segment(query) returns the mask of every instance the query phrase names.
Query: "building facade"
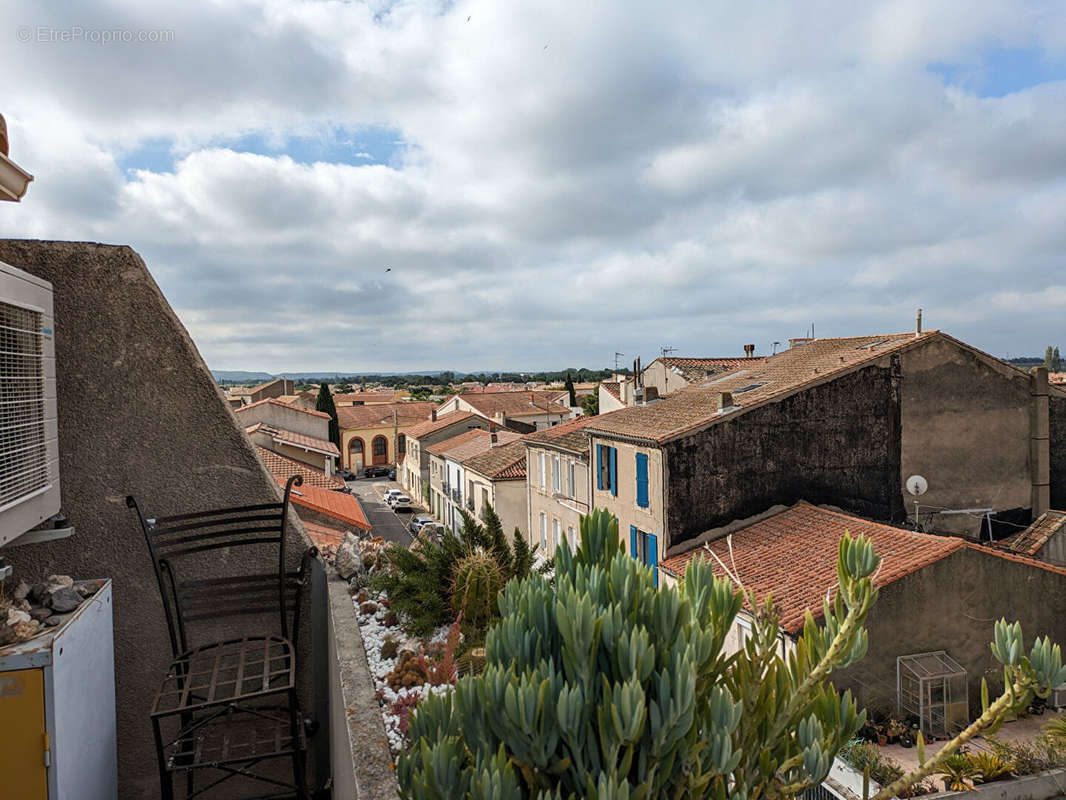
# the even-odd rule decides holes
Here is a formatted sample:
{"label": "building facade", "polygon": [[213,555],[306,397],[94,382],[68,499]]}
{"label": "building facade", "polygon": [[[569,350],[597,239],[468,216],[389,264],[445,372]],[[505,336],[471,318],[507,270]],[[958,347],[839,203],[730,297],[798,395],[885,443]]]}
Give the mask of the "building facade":
{"label": "building facade", "polygon": [[477,429],[487,430],[494,425],[488,419],[469,412],[456,412],[438,417],[436,411],[432,411],[429,419],[411,426],[406,432],[406,451],[402,466],[398,471],[397,477],[403,487],[413,497],[429,501],[430,455],[427,447],[453,437],[468,430]]}
{"label": "building facade", "polygon": [[337,408],[338,418],[341,435],[341,456],[343,466],[357,473],[367,466],[385,466],[401,463],[406,455],[406,433],[409,428],[428,419],[437,406],[429,402],[400,402],[357,406],[344,406]]}

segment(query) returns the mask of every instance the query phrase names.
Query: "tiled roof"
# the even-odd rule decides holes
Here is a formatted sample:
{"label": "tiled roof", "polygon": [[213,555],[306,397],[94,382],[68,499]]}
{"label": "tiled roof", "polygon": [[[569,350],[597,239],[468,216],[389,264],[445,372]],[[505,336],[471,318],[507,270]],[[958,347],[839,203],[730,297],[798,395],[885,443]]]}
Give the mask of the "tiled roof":
{"label": "tiled roof", "polygon": [[335,394],[333,398],[335,402],[370,402],[387,403],[396,401],[398,394],[397,392],[368,392],[359,392]]}
{"label": "tiled roof", "polygon": [[[912,333],[840,338],[817,339],[712,379],[686,388],[660,401],[644,406],[632,407],[598,418],[602,423],[590,426],[590,430],[662,442],[718,420],[725,419],[748,407],[776,399],[878,359],[886,354],[941,335],[936,330],[916,336]],[[718,396],[724,390],[732,393],[733,410],[718,414]]]}
{"label": "tiled roof", "polygon": [[1066,512],[1053,510],[1049,510],[1043,514],[1026,529],[1010,536],[1000,541],[999,546],[1010,551],[1029,556],[1035,556],[1051,537],[1063,529],[1066,524]]}
{"label": "tiled roof", "polygon": [[723,357],[699,358],[677,357],[662,357],[658,360],[666,366],[681,374],[685,379],[691,382],[710,376],[727,372],[755,363],[765,361],[765,356],[747,358],[743,357]]}
{"label": "tiled roof", "polygon": [[[370,531],[371,526],[366,517],[357,498],[352,494],[305,485],[292,489],[291,499],[294,504],[302,506],[326,515],[352,526]],[[285,486],[280,480],[279,485]]]}
{"label": "tiled roof", "polygon": [[1066,372],[1060,372],[1056,373],[1049,373],[1048,378],[1050,384],[1057,385],[1061,385],[1066,384]]}
{"label": "tiled roof", "polygon": [[257,445],[256,448],[261,459],[277,480],[284,481],[293,474],[302,475],[305,486],[315,486],[335,490],[344,489],[346,485],[343,479],[335,475],[327,477],[323,469],[317,469],[311,466],[268,449]]}
{"label": "tiled roof", "polygon": [[344,531],[309,521],[301,520],[303,526],[312,542],[322,553],[332,555],[343,540]]}
{"label": "tiled roof", "polygon": [[806,608],[819,617],[826,592],[836,586],[836,569],[839,542],[845,532],[870,537],[882,562],[874,580],[875,587],[884,586],[934,563],[967,546],[963,539],[912,532],[801,502],[791,508],[742,528],[731,535],[732,555],[726,538],[721,538],[683,554],[666,559],[660,566],[681,577],[690,561],[697,557],[709,560],[716,575],[726,577],[725,571],[704,548],[710,548],[760,601],[770,593],[779,612],[781,627],[792,634],[802,629]]}
{"label": "tiled roof", "polygon": [[611,382],[605,381],[600,384],[611,396],[621,401],[621,397],[620,382]]}
{"label": "tiled roof", "polygon": [[524,442],[519,438],[506,443],[489,449],[462,462],[467,470],[471,470],[494,480],[509,480],[524,479],[526,475],[526,459]]}
{"label": "tiled roof", "polygon": [[[442,457],[446,457],[461,463],[465,460],[489,450],[491,446],[491,433],[485,430],[477,429],[472,429],[426,448],[429,452]],[[498,446],[521,438],[521,435],[512,431],[496,430]]]}
{"label": "tiled roof", "polygon": [[606,417],[620,411],[612,411],[597,417],[581,416],[554,426],[528,435],[525,439],[528,443],[534,444],[540,442],[549,443],[556,447],[588,456],[589,452],[589,438],[586,429],[602,417]]}
{"label": "tiled roof", "polygon": [[394,403],[358,406],[342,406],[337,408],[340,429],[360,429],[393,426],[393,412],[396,411],[396,424],[403,426],[419,423],[429,418],[431,412],[438,405],[431,402],[398,402]]}
{"label": "tiled roof", "polygon": [[505,417],[517,417],[529,415],[559,414],[569,416],[571,409],[553,402],[550,393],[525,390],[520,391],[488,393],[459,396],[484,416],[490,417],[501,412]]}
{"label": "tiled roof", "polygon": [[318,452],[339,457],[340,453],[336,445],[329,441],[282,429],[267,423],[259,422],[247,427],[245,432],[250,435],[254,433],[261,432],[271,436],[272,440],[278,443],[291,445]]}
{"label": "tiled roof", "polygon": [[459,423],[472,419],[483,419],[480,415],[470,412],[452,412],[439,416],[435,421],[431,419],[417,424],[407,429],[406,434],[408,438],[418,438]]}
{"label": "tiled roof", "polygon": [[326,413],[315,410],[305,409],[290,405],[282,401],[278,398],[267,398],[244,406],[242,408],[236,409],[236,413],[241,413],[253,408],[266,404],[272,404],[290,410],[311,415],[317,417],[329,419],[330,415]]}

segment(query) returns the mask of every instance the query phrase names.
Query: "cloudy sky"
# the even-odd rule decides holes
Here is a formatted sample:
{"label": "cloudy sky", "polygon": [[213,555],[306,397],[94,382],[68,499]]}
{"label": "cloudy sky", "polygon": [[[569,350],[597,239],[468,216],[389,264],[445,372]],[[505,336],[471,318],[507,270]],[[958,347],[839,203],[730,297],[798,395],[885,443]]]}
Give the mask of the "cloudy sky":
{"label": "cloudy sky", "polygon": [[819,336],[908,330],[920,305],[927,323],[999,355],[1033,354],[1066,341],[1066,9],[1062,1],[626,2],[491,0],[464,2],[283,2],[279,0],[185,0],[163,6],[141,0],[0,0],[0,111],[8,118],[13,158],[37,176],[24,203],[0,208],[0,235],[126,243],[139,250],[212,368],[257,370],[518,369],[610,365],[616,351],[650,360],[667,344],[681,355],[736,355],[751,341],[760,353],[815,324]]}

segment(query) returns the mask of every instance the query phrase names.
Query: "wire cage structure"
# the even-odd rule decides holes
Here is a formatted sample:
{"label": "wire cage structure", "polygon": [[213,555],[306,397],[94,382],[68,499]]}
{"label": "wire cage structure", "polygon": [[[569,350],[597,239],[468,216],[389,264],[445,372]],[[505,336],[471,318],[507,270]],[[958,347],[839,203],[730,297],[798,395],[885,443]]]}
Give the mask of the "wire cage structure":
{"label": "wire cage structure", "polygon": [[918,717],[920,728],[924,736],[947,737],[966,727],[969,721],[968,683],[966,670],[943,650],[897,657],[897,712],[901,714],[909,713]]}

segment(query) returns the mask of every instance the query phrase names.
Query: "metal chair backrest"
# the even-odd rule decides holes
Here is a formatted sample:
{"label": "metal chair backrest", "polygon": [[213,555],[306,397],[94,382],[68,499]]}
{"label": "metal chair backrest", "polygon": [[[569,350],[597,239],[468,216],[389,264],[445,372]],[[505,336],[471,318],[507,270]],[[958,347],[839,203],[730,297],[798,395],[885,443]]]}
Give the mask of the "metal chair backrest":
{"label": "metal chair backrest", "polygon": [[[299,601],[310,560],[318,551],[312,547],[305,553],[298,571],[286,571],[286,547],[285,526],[292,489],[303,482],[299,475],[293,475],[287,481],[282,502],[220,509],[162,517],[145,517],[133,496],[126,497],[127,506],[135,511],[142,528],[152,561],[163,605],[174,656],[189,650],[187,623],[250,614],[277,613],[282,637],[289,639],[289,609],[293,612],[292,630],[294,638],[299,625]],[[277,547],[276,571],[191,580],[185,573],[191,571],[178,563],[193,554],[225,549],[231,554],[237,548],[266,545]]]}

